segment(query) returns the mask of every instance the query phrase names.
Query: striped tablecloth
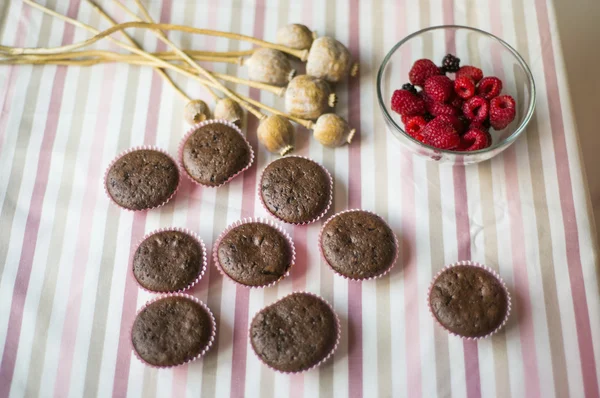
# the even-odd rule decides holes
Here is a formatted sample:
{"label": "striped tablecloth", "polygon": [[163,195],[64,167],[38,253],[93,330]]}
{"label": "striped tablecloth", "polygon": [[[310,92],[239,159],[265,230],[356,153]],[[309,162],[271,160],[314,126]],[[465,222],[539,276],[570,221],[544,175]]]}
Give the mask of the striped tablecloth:
{"label": "striped tablecloth", "polygon": [[[212,396],[309,397],[324,396],[505,397],[594,397],[599,395],[600,345],[600,309],[596,250],[591,226],[590,209],[551,0],[427,1],[308,0],[284,4],[275,0],[221,1],[164,0],[147,2],[151,13],[162,21],[213,28],[273,39],[277,28],[289,22],[301,22],[346,44],[361,61],[361,77],[335,88],[340,98],[337,110],[360,131],[353,145],[335,150],[324,149],[300,130],[298,152],[323,163],[335,177],[334,212],[350,208],[372,209],[387,219],[402,241],[401,262],[387,278],[357,285],[335,276],[320,260],[316,244],[321,221],[308,227],[288,227],[298,248],[298,261],[289,279],[270,289],[248,291],[223,279],[212,265],[192,293],[210,306],[218,321],[217,343],[204,359],[172,370],[158,371],[144,366],[132,356],[128,332],[137,309],[151,296],[139,290],[129,273],[131,250],[144,234],[159,227],[178,226],[195,230],[209,246],[225,227],[241,217],[266,215],[255,195],[257,174],[274,157],[257,145],[255,118],[247,120],[246,133],[257,152],[256,164],[240,178],[217,190],[196,188],[185,180],[175,200],[159,210],[136,214],[119,210],[106,199],[100,182],[105,167],[116,154],[135,145],[157,145],[174,153],[186,127],[182,119],[183,102],[151,69],[112,64],[87,69],[59,67],[0,66],[0,397],[39,396]],[[476,26],[504,38],[522,54],[532,68],[538,91],[537,111],[524,137],[503,154],[486,163],[470,167],[442,167],[406,154],[386,130],[376,102],[375,73],[387,49],[407,34],[427,26],[452,23]],[[293,376],[279,375],[262,366],[247,345],[247,326],[254,312],[291,291],[307,289],[331,301],[342,320],[342,342],[333,359],[315,371]],[[433,324],[425,305],[429,280],[441,267],[462,258],[487,263],[504,277],[514,298],[515,310],[504,332],[477,343],[450,337]],[[90,34],[44,15],[17,0],[0,2],[1,44],[45,48],[83,40]],[[44,0],[45,5],[97,27],[108,27],[84,0]],[[218,50],[249,48],[235,42],[171,33],[172,39],[187,48]],[[282,106],[272,95],[240,87],[239,91],[267,104]],[[191,96],[211,100],[195,83],[176,78]],[[133,35],[149,50],[158,47],[151,33]],[[108,0],[100,4],[121,22],[126,16]],[[235,73],[237,68],[218,66],[217,71]]]}

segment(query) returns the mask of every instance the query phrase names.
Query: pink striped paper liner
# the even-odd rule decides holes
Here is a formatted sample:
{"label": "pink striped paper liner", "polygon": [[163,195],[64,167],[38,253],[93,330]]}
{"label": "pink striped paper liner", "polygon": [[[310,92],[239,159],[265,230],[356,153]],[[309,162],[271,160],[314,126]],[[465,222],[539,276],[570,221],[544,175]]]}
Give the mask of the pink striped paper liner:
{"label": "pink striped paper liner", "polygon": [[[253,148],[244,135],[239,127],[233,123],[223,119],[209,119],[211,120],[206,120],[191,127],[186,133],[180,143],[178,150],[178,157],[179,163],[184,175],[193,183],[208,188],[218,188],[228,183],[236,177],[241,174],[252,166],[255,157]],[[188,173],[183,160],[183,150],[186,143],[190,136],[200,128],[210,124],[214,124],[216,123],[220,123],[232,128],[239,133],[248,147],[250,154],[250,158],[248,164],[243,168],[231,176],[221,184],[214,186],[204,184],[196,180]]]}
{"label": "pink striped paper liner", "polygon": [[[139,146],[128,149],[121,153],[111,161],[104,174],[103,184],[105,193],[106,195],[115,205],[124,210],[134,212],[145,211],[155,209],[165,205],[167,203],[175,196],[180,186],[181,180],[181,172],[175,159],[167,152],[161,148],[154,146],[144,145],[146,146]],[[125,207],[116,202],[110,194],[107,187],[108,181],[108,174],[109,172],[116,162],[124,156],[128,154],[140,150],[147,150],[159,152],[169,157],[176,167],[178,174],[178,185],[170,196],[163,202],[159,205],[144,209],[136,210]]]}
{"label": "pink striped paper liner", "polygon": [[[325,261],[331,270],[337,275],[342,277],[347,280],[358,282],[366,281],[380,278],[389,273],[398,260],[399,250],[399,243],[396,235],[386,221],[380,216],[373,212],[360,209],[350,209],[338,213],[329,218],[323,225],[319,233],[318,240],[319,249],[321,256]],[[375,216],[382,220],[388,227],[392,233],[394,239],[395,251],[394,257],[389,266],[382,273],[366,278],[353,278],[342,274],[335,269],[328,261],[324,254],[322,246],[322,235],[324,230],[328,223],[336,217],[349,212],[364,212]]]}
{"label": "pink striped paper liner", "polygon": [[341,324],[338,316],[330,303],[317,294],[305,291],[294,291],[260,310],[255,314],[248,329],[248,341],[251,342],[251,326],[254,319],[259,313],[275,305],[286,298],[293,295],[299,294],[310,295],[320,300],[327,305],[333,314],[334,314],[337,332],[336,341],[330,352],[321,360],[317,362],[317,363],[306,369],[294,372],[291,372],[279,370],[271,366],[262,359],[256,351],[251,343],[249,344],[258,359],[269,368],[281,374],[297,374],[307,372],[318,367],[327,361],[334,354],[338,347],[341,337]]}
{"label": "pink striped paper liner", "polygon": [[[133,278],[141,289],[147,292],[155,294],[156,293],[164,294],[169,293],[181,293],[190,289],[199,282],[206,272],[207,266],[207,252],[206,247],[202,239],[194,232],[188,229],[177,227],[169,227],[165,228],[161,228],[148,233],[138,242],[133,252],[130,269]],[[148,289],[141,284],[136,277],[133,270],[134,269],[133,265],[137,251],[142,243],[154,235],[163,232],[171,232],[180,232],[185,234],[197,241],[197,243],[201,246],[202,252],[202,265],[199,273],[195,280],[194,280],[184,288],[172,291],[156,291]]]}
{"label": "pink striped paper liner", "polygon": [[[309,158],[304,156],[294,155],[290,155],[275,160],[269,163],[261,173],[257,189],[257,195],[262,206],[270,215],[282,222],[287,224],[296,225],[305,225],[313,223],[317,221],[323,217],[329,210],[332,204],[333,200],[333,192],[334,188],[333,183],[333,179],[330,173],[324,166],[317,162]],[[329,197],[328,202],[325,208],[318,216],[311,220],[306,222],[290,222],[283,219],[271,212],[264,201],[261,188],[262,184],[262,180],[264,175],[265,170],[273,163],[285,158],[293,158],[291,157],[305,159],[310,161],[318,165],[326,174],[328,178],[329,182]]]}
{"label": "pink striped paper liner", "polygon": [[[281,226],[269,220],[260,217],[258,218],[244,218],[235,222],[230,225],[219,235],[214,244],[212,253],[213,255],[213,261],[217,269],[223,276],[240,286],[247,288],[255,289],[271,287],[275,285],[288,276],[296,260],[296,253],[295,246],[291,237],[286,231],[281,228]],[[249,223],[261,223],[269,226],[275,228],[278,232],[282,234],[287,241],[291,251],[290,265],[286,273],[284,274],[277,280],[264,285],[259,285],[255,286],[251,285],[247,285],[237,281],[225,272],[220,263],[218,257],[218,249],[224,237],[232,230],[240,226]]]}
{"label": "pink striped paper liner", "polygon": [[[171,368],[183,365],[197,360],[204,356],[209,350],[213,344],[216,336],[216,321],[214,315],[207,305],[195,297],[187,294],[179,293],[168,293],[152,299],[145,303],[136,314],[136,316],[130,327],[130,331],[129,333],[132,350],[137,359],[146,365],[154,368],[161,369]],[[197,355],[181,363],[176,365],[160,366],[148,363],[138,354],[133,345],[133,325],[143,310],[144,310],[150,305],[156,302],[169,297],[181,297],[192,301],[201,306],[209,315],[211,319],[212,327],[211,335],[209,341],[204,349]]]}
{"label": "pink striped paper liner", "polygon": [[[477,340],[487,338],[498,332],[506,323],[510,315],[512,306],[510,294],[504,281],[496,271],[480,263],[464,260],[466,261],[460,261],[446,266],[437,273],[433,279],[428,289],[427,298],[427,307],[430,314],[438,325],[439,325],[451,335],[467,340]],[[437,279],[442,273],[455,266],[466,266],[477,267],[483,269],[489,273],[499,281],[505,293],[507,300],[507,310],[504,319],[496,329],[486,335],[477,337],[468,337],[462,336],[449,330],[443,325],[438,320],[435,316],[431,307],[430,298],[430,294]]]}

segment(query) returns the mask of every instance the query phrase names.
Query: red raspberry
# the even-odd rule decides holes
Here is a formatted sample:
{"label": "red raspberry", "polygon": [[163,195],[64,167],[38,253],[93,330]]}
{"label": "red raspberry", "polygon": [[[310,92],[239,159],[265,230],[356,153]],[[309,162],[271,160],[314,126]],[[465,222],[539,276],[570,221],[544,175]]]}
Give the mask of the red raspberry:
{"label": "red raspberry", "polygon": [[473,122],[477,122],[481,123],[486,120],[488,116],[489,106],[488,102],[484,98],[477,96],[475,96],[465,102],[462,109],[464,114],[466,118]]}
{"label": "red raspberry", "polygon": [[451,115],[441,115],[436,117],[436,118],[452,125],[458,134],[462,134],[465,130],[466,123],[465,125],[458,117]]}
{"label": "red raspberry", "polygon": [[425,83],[424,90],[427,96],[438,102],[446,102],[452,97],[453,93],[453,83],[447,76],[443,75],[436,75],[438,76],[433,76],[427,79]]}
{"label": "red raspberry", "polygon": [[483,73],[482,70],[476,67],[467,65],[468,66],[462,66],[456,73],[455,77],[458,79],[458,78],[463,76],[470,77],[476,85],[483,77]]}
{"label": "red raspberry", "polygon": [[452,125],[440,119],[436,118],[427,124],[427,125],[423,131],[423,135],[425,139],[425,143],[440,149],[455,149],[460,143],[460,137]]}
{"label": "red raspberry", "polygon": [[441,102],[437,102],[425,95],[423,97],[425,103],[426,109],[431,115],[435,116],[444,115],[442,114],[449,115],[458,115],[460,112],[460,110],[453,107],[452,105]]}
{"label": "red raspberry", "polygon": [[396,90],[393,94],[391,102],[392,111],[393,110],[403,116],[407,116],[420,115],[424,114],[425,110],[425,104],[423,99],[409,91],[405,90]]}
{"label": "red raspberry", "polygon": [[489,100],[499,95],[502,89],[502,81],[495,77],[484,77],[479,83],[477,90],[477,94],[487,100]]}
{"label": "red raspberry", "polygon": [[475,129],[480,129],[486,131],[488,131],[490,127],[489,121],[487,120],[483,122],[472,122],[468,125],[468,129],[466,130]]}
{"label": "red raspberry", "polygon": [[488,132],[478,129],[471,129],[464,134],[461,141],[460,148],[465,151],[474,151],[486,148],[491,145],[491,137]]}
{"label": "red raspberry", "polygon": [[405,131],[412,137],[419,141],[423,142],[424,140],[423,133],[422,135],[423,130],[428,123],[423,116],[415,116],[410,118],[409,118],[405,124]]}
{"label": "red raspberry", "polygon": [[440,74],[438,67],[429,59],[418,59],[413,65],[409,73],[409,78],[410,82],[414,85],[420,86],[424,86],[425,82],[429,77],[434,76]]}
{"label": "red raspberry", "polygon": [[501,130],[507,127],[514,119],[516,114],[515,105],[515,101],[510,95],[502,95],[491,100],[490,105],[490,125],[496,130]]}
{"label": "red raspberry", "polygon": [[454,90],[458,97],[465,99],[468,99],[474,96],[476,88],[475,84],[471,78],[467,76],[460,76],[455,79],[454,85]]}

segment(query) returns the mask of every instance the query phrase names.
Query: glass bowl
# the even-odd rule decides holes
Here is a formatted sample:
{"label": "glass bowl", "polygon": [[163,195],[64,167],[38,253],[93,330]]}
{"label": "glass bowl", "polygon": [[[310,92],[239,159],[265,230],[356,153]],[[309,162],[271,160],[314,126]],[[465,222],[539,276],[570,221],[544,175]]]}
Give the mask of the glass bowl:
{"label": "glass bowl", "polygon": [[[534,81],[531,71],[521,56],[509,45],[501,39],[487,32],[466,26],[447,25],[426,28],[408,36],[394,46],[385,57],[379,69],[377,77],[377,91],[379,104],[389,130],[409,151],[424,157],[441,163],[466,165],[481,162],[489,159],[508,148],[524,131],[533,114],[536,98]],[[460,65],[472,65],[482,69],[484,76],[495,76],[501,79],[503,83],[502,94],[512,95],[516,102],[516,118],[507,128],[500,131],[489,129],[493,139],[490,147],[481,150],[469,152],[460,152],[438,149],[415,140],[404,131],[400,115],[391,110],[391,98],[394,91],[401,88],[403,84],[408,82],[408,73],[414,62],[422,58],[428,58],[440,66],[444,56],[450,52],[460,58]],[[448,76],[453,79],[455,74],[449,72]]]}

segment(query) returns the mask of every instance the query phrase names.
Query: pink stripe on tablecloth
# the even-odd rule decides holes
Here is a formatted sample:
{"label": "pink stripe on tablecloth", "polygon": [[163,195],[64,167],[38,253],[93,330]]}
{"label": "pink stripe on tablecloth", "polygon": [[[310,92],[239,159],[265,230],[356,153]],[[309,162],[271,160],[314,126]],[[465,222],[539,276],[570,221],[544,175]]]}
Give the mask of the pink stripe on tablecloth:
{"label": "pink stripe on tablecloth", "polygon": [[401,156],[401,165],[402,175],[409,176],[402,180],[401,196],[403,212],[402,223],[402,233],[401,246],[402,254],[400,262],[403,268],[404,280],[405,322],[405,344],[407,369],[407,394],[412,397],[422,397],[421,348],[419,322],[418,281],[417,262],[418,254],[413,252],[415,248],[409,246],[415,242],[416,230],[416,216],[414,211],[415,205],[415,193],[413,155],[408,150],[403,150]]}
{"label": "pink stripe on tablecloth", "polygon": [[[556,67],[552,41],[549,41],[541,48],[550,120],[555,157],[565,236],[568,269],[574,308],[583,379],[586,396],[600,396],[595,361],[591,328],[582,267],[579,240],[579,233],[574,206],[573,188],[570,173],[570,162],[567,147],[562,113],[560,92],[558,86]],[[546,0],[536,0],[538,27],[540,38],[548,39],[552,38]],[[580,170],[582,165],[578,163],[573,166]]]}
{"label": "pink stripe on tablecloth", "polygon": [[[22,324],[25,302],[28,290],[39,229],[42,208],[47,185],[53,145],[57,131],[67,69],[66,67],[57,67],[50,97],[56,99],[50,102],[42,141],[40,149],[35,181],[28,213],[14,289],[11,306],[4,352],[0,364],[0,397],[8,396],[10,390],[17,354],[18,345]],[[62,45],[72,42],[73,34],[73,26],[65,25],[63,33]],[[78,12],[79,1],[70,1],[67,15],[74,18]]]}
{"label": "pink stripe on tablecloth", "polygon": [[[231,386],[231,397],[244,397],[245,391],[246,368],[247,354],[247,338],[249,303],[249,289],[237,285],[236,290],[233,335]],[[251,115],[248,115],[247,128],[247,139],[255,150],[257,157],[254,165],[243,174],[242,213],[242,217],[249,217],[254,216],[256,179],[256,173],[258,161],[258,145],[256,131],[258,124],[258,120]],[[264,32],[265,12],[265,0],[257,0],[255,14],[253,32],[253,37],[263,37]],[[249,90],[250,98],[260,101],[260,90],[252,88]]]}
{"label": "pink stripe on tablecloth", "polygon": [[[468,204],[466,184],[466,174],[464,166],[455,166],[453,170],[454,184],[455,207],[457,238],[459,260],[469,260],[471,257],[471,241],[469,221]],[[478,344],[474,341],[467,340],[463,342],[467,396],[470,398],[481,397],[481,384],[478,353]],[[443,19],[445,24],[454,24],[454,0],[443,1]],[[448,45],[447,50],[451,53],[456,53],[454,37],[450,34],[446,37]]]}
{"label": "pink stripe on tablecloth", "polygon": [[[526,397],[536,398],[541,396],[540,383],[535,341],[535,334],[532,315],[529,279],[526,265],[527,261],[525,242],[525,236],[519,186],[517,157],[514,145],[505,152],[504,159],[507,199],[509,210],[511,230],[512,263],[515,287],[518,294],[515,300],[516,311],[523,320],[519,326],[523,362]],[[500,4],[495,0],[490,1],[491,28],[492,34],[502,37],[502,20],[493,16],[501,13]],[[492,60],[500,79],[504,79],[504,72],[502,66],[502,59],[496,47],[492,51]]]}
{"label": "pink stripe on tablecloth", "polygon": [[[5,136],[8,121],[8,117],[10,113],[10,106],[15,93],[17,78],[13,77],[15,70],[20,66],[16,65],[8,67],[9,70],[5,85],[0,92],[5,93],[2,97],[2,103],[0,103],[0,153],[1,153],[4,141],[4,134]],[[23,47],[24,45],[26,35],[23,33],[29,22],[30,7],[25,7],[24,4],[21,11],[16,33],[16,46]]]}
{"label": "pink stripe on tablecloth", "polygon": [[[130,328],[135,316],[137,302],[138,288],[131,273],[127,271],[132,259],[133,253],[130,253],[130,257],[128,262],[125,266],[125,285],[120,327],[119,340],[117,351],[114,382],[113,387],[113,396],[126,396],[128,388],[128,381],[131,357]],[[149,103],[146,122],[144,140],[144,145],[152,145],[156,142],[156,138],[158,125],[158,119],[160,112],[160,100],[162,92],[162,79],[154,72],[151,78],[151,86]],[[130,244],[131,251],[138,242],[143,238],[147,212],[136,212],[134,216],[133,220]],[[157,47],[158,51],[164,51],[166,46],[161,41]]]}
{"label": "pink stripe on tablecloth", "polygon": [[113,64],[106,67],[105,79],[107,83],[102,85],[98,113],[87,173],[89,183],[87,184],[82,201],[82,207],[74,260],[71,262],[72,273],[70,285],[63,287],[68,289],[68,298],[64,325],[60,345],[59,364],[55,386],[55,396],[67,396],[69,391],[74,349],[78,329],[81,303],[81,295],[83,288],[85,273],[88,263],[91,234],[94,212],[88,209],[95,209],[100,184],[102,169],[97,166],[101,164],[105,139],[107,134],[108,120],[113,92],[116,68]]}
{"label": "pink stripe on tablecloth", "polygon": [[[348,282],[348,350],[349,356],[348,360],[349,396],[354,397],[363,397],[363,370],[362,293],[361,283]],[[348,208],[361,208],[361,164],[360,129],[361,125],[360,112],[360,72],[358,76],[349,78],[349,96],[348,100],[349,110],[349,124],[358,130],[349,149]],[[360,29],[359,0],[349,0],[349,49],[355,60],[360,60]]]}

